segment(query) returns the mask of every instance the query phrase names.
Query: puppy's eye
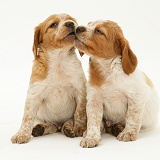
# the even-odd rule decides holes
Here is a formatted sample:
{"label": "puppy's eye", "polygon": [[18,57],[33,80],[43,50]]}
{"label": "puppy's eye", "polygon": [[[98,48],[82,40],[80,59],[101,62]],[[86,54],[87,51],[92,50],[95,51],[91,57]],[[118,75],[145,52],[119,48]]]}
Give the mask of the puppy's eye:
{"label": "puppy's eye", "polygon": [[97,29],[96,30],[95,32],[100,35],[103,35],[103,32],[101,30]]}
{"label": "puppy's eye", "polygon": [[52,23],[50,27],[53,28],[57,27],[58,24],[56,23]]}

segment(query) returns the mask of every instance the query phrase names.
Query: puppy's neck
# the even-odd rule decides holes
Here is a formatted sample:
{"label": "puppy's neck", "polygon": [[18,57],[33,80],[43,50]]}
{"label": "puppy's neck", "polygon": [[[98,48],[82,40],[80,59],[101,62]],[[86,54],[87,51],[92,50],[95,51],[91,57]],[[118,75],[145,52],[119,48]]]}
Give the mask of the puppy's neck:
{"label": "puppy's neck", "polygon": [[102,58],[100,58],[90,57],[90,61],[96,62],[99,66],[101,68],[105,70],[108,69],[106,70],[110,70],[112,66],[112,64],[113,66],[115,62],[116,64],[117,60],[115,59],[120,59],[121,56],[117,56],[119,57],[114,57],[110,59]]}
{"label": "puppy's neck", "polygon": [[119,57],[115,57],[111,59],[98,58],[92,57],[90,59],[90,76],[89,81],[90,85],[95,86],[99,86],[99,87],[103,85],[111,76],[117,74],[117,71],[121,70],[121,56],[117,56]]}
{"label": "puppy's neck", "polygon": [[47,52],[50,58],[53,57],[60,57],[58,58],[62,57],[66,57],[65,58],[69,56],[73,56],[71,55],[75,54],[75,48],[73,47],[65,47],[63,48],[51,50],[47,50]]}

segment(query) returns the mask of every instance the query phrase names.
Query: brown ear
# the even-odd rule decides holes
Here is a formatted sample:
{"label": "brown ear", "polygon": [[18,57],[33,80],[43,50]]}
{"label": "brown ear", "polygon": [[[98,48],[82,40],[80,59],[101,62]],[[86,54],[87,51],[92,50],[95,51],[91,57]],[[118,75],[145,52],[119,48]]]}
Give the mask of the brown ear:
{"label": "brown ear", "polygon": [[41,24],[39,25],[36,27],[35,26],[34,37],[33,48],[32,48],[35,60],[37,58],[39,45],[40,44],[42,40],[41,31]]}
{"label": "brown ear", "polygon": [[134,72],[137,66],[138,62],[136,55],[134,54],[130,48],[128,41],[123,37],[120,39],[121,48],[122,52],[122,67],[124,72],[128,75]]}
{"label": "brown ear", "polygon": [[81,57],[85,54],[82,52],[82,51],[78,50]]}

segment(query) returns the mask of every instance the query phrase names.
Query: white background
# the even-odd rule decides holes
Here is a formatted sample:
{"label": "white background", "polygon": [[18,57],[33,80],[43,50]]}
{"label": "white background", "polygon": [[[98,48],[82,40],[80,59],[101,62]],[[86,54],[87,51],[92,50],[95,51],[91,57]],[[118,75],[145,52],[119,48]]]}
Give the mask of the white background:
{"label": "white background", "polygon": [[[20,145],[16,144],[12,144],[10,140],[11,136],[15,134],[19,128],[23,114],[24,104],[30,76],[33,57],[32,51],[33,35],[34,27],[44,20],[50,15],[56,13],[67,13],[75,17],[80,25],[85,24],[92,20],[103,19],[116,21],[122,28],[126,37],[129,41],[132,49],[137,56],[139,61],[138,67],[146,73],[152,80],[160,96],[160,74],[160,15],[159,0],[0,0],[0,160],[33,160],[31,159],[47,160],[51,159],[62,160],[66,159],[69,160],[112,160],[117,159],[130,160],[134,159],[139,160],[160,160],[160,125],[153,131],[140,134],[139,139],[134,142],[120,142],[110,135],[104,134],[103,139],[98,147],[91,149],[84,149],[79,146],[79,143],[82,138],[75,138],[71,139],[64,136],[60,133],[31,139],[29,143]],[[88,74],[88,56],[79,57],[82,62],[87,77]]]}

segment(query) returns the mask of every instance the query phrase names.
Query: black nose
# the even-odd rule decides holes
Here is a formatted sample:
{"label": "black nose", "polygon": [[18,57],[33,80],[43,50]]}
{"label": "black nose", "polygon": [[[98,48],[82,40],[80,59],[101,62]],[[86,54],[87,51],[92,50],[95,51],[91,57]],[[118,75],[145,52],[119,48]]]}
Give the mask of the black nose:
{"label": "black nose", "polygon": [[74,23],[72,22],[67,22],[66,21],[65,26],[69,28],[74,29]]}
{"label": "black nose", "polygon": [[78,28],[77,26],[76,33],[84,32],[85,31],[85,27],[83,27],[79,26]]}

